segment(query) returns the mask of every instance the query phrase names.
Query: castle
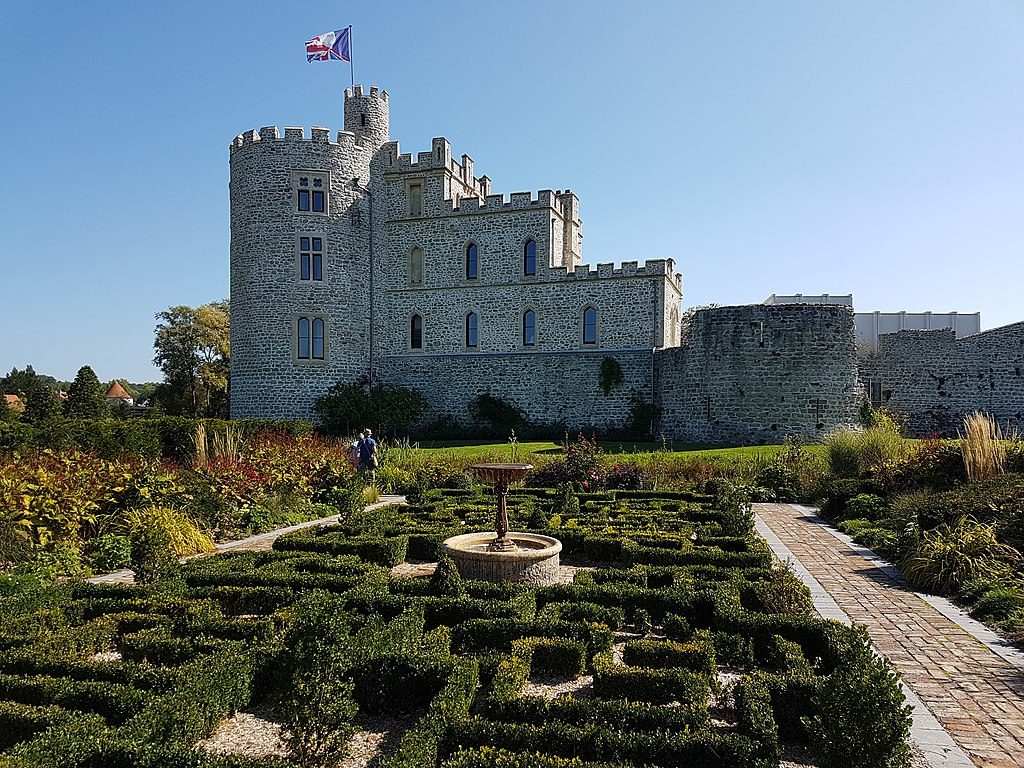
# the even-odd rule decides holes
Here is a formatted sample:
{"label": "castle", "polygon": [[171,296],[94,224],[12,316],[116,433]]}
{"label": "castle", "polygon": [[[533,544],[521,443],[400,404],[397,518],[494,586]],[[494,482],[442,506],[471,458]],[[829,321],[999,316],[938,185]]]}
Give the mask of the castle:
{"label": "castle", "polygon": [[[825,304],[754,305],[701,310],[684,326],[681,322],[682,279],[672,259],[602,263],[593,268],[583,264],[579,199],[568,189],[493,195],[489,177],[477,175],[468,154],[456,159],[446,138],[434,138],[429,151],[403,155],[389,133],[389,96],[385,90],[355,86],[344,94],[344,130],[266,127],[237,136],[230,149],[231,291],[231,417],[310,418],[314,400],[335,382],[360,378],[416,388],[430,400],[430,418],[450,416],[465,420],[470,401],[486,392],[517,405],[531,421],[604,429],[620,427],[634,402],[658,405],[661,415],[658,431],[672,439],[706,442],[777,442],[787,435],[815,436],[855,421],[859,393],[852,308]],[[609,387],[599,374],[610,358],[619,380]]]}

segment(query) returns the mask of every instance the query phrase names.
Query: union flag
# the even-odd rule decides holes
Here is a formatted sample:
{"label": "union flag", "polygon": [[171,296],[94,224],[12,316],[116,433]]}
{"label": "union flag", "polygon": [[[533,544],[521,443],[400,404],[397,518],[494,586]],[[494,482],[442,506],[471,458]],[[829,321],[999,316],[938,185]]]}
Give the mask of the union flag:
{"label": "union flag", "polygon": [[306,48],[307,62],[334,60],[351,61],[350,52],[350,42],[351,26],[343,29],[330,32],[319,35],[306,42]]}

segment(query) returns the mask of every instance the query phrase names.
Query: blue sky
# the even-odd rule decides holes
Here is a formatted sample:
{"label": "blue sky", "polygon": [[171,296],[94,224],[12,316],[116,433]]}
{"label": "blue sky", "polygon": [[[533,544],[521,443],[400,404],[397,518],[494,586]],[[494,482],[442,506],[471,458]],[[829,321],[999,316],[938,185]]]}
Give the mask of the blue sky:
{"label": "blue sky", "polygon": [[341,89],[349,82],[347,64],[306,64],[302,42],[315,34],[352,23],[357,80],[391,92],[391,132],[407,152],[428,149],[431,136],[444,135],[504,192],[570,187],[581,197],[586,262],[673,257],[684,275],[685,304],[759,302],[772,292],[853,292],[859,309],[981,311],[984,328],[1024,320],[1024,0],[993,0],[622,2],[263,2],[59,2],[8,0],[0,5],[0,117],[4,132],[0,186],[0,371],[27,364],[62,378],[91,363],[101,378],[156,379],[151,362],[154,313],[175,303],[200,304],[228,294],[228,144],[237,133],[269,124],[341,127]]}

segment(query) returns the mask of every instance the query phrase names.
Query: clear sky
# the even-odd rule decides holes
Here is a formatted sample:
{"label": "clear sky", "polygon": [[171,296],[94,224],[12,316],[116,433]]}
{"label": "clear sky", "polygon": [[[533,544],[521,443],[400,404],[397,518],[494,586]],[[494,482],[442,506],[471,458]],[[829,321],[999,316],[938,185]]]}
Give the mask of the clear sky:
{"label": "clear sky", "polygon": [[1024,318],[1024,0],[792,0],[669,2],[321,2],[182,0],[173,2],[4,0],[0,5],[0,372],[31,363],[41,372],[69,378],[86,362],[105,378],[151,379],[154,313],[173,304],[200,304],[228,294],[228,144],[237,133],[269,124],[341,127],[341,91],[350,77],[347,63],[305,63],[303,42],[312,35],[353,24],[356,81],[383,86],[391,93],[391,134],[410,152],[429,149],[431,136],[446,135],[501,192],[571,187],[581,198],[586,262],[673,257],[684,276],[685,304],[759,302],[772,293],[853,292],[858,309],[980,311],[986,329]]}

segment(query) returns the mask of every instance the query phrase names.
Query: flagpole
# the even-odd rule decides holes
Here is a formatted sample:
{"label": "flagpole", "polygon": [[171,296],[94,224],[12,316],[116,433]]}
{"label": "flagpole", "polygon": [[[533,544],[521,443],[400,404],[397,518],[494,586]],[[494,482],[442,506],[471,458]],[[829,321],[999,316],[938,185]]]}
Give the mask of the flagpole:
{"label": "flagpole", "polygon": [[350,64],[351,84],[354,89],[354,56],[353,52],[352,29],[352,25],[349,25],[348,29],[349,33],[349,56]]}

